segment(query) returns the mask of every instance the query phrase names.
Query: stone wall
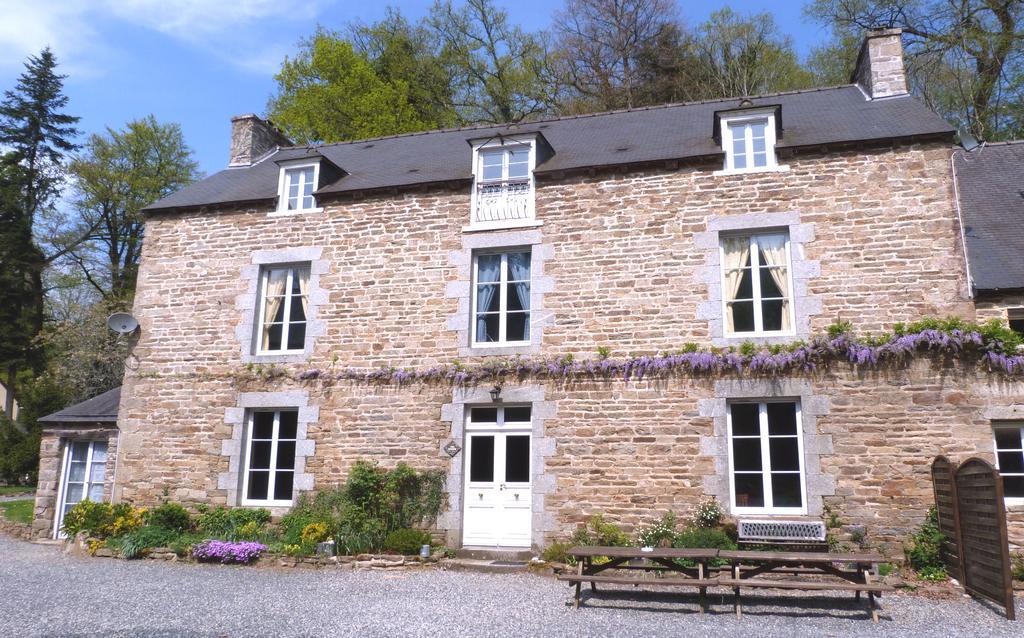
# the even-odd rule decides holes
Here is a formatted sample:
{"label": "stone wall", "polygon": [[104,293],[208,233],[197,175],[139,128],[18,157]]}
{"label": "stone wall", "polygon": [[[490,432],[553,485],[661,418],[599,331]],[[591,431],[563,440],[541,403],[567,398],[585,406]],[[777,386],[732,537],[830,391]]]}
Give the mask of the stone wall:
{"label": "stone wall", "polygon": [[[238,408],[240,393],[304,390],[319,416],[308,423],[306,435],[315,451],[304,461],[314,489],[341,483],[353,461],[363,458],[459,473],[462,454],[450,459],[440,449],[453,434],[451,387],[296,384],[288,380],[240,380],[239,329],[251,295],[249,274],[255,250],[315,249],[327,266],[320,271],[318,317],[326,323],[306,362],[281,364],[286,372],[479,361],[458,321],[461,299],[449,293],[462,285],[469,191],[440,188],[328,202],[319,213],[273,217],[267,211],[240,208],[149,217],[134,314],[140,319],[139,368],[126,376],[120,413],[118,497],[148,505],[164,495],[187,502],[231,504],[231,490],[217,479],[234,471],[224,449],[235,435],[224,414]],[[925,316],[976,316],[966,289],[949,172],[949,149],[939,144],[873,148],[787,158],[788,172],[714,177],[715,165],[586,175],[539,183],[536,205],[544,257],[543,337],[521,354],[593,356],[598,346],[610,347],[613,356],[653,354],[692,342],[711,347],[713,321],[700,310],[714,292],[717,257],[700,240],[733,215],[783,219],[799,229],[800,262],[806,264],[795,304],[814,304],[805,315],[809,332],[820,332],[837,319],[850,320],[860,331],[878,331]],[[839,370],[800,380],[815,401],[817,506],[829,505],[847,523],[864,524],[870,537],[893,544],[920,521],[931,499],[927,468],[934,454],[992,456],[991,430],[983,411],[991,405],[1024,403],[1022,387],[958,369],[926,366],[878,373]],[[631,528],[670,508],[684,514],[722,478],[714,447],[715,418],[706,401],[721,400],[713,379],[541,384],[546,404],[544,467],[547,480],[536,545],[567,533],[593,513],[603,512]]]}

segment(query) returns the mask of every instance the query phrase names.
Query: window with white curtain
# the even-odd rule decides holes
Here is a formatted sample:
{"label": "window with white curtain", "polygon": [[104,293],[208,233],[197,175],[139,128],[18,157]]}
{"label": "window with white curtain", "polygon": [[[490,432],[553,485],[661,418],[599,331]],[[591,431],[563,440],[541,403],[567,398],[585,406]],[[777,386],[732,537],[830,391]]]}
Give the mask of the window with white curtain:
{"label": "window with white curtain", "polygon": [[793,333],[794,316],[788,233],[766,233],[762,234],[722,237],[721,245],[722,283],[724,310],[725,336],[789,335]]}
{"label": "window with white curtain", "polygon": [[274,354],[304,352],[309,299],[309,264],[303,265],[273,266],[265,267],[261,273],[258,328],[257,333],[257,354]]}
{"label": "window with white curtain", "polygon": [[475,254],[473,262],[474,280],[472,305],[473,309],[473,345],[500,345],[530,343],[530,333],[531,251],[518,249],[510,252],[489,252]]}
{"label": "window with white curtain", "polygon": [[791,401],[748,402],[730,403],[728,414],[730,474],[733,509],[734,514],[802,514],[805,510],[806,498],[799,403]]}
{"label": "window with white curtain", "polygon": [[1005,498],[1017,502],[1024,502],[1024,423],[1006,423],[993,426],[997,466],[1003,480]]}

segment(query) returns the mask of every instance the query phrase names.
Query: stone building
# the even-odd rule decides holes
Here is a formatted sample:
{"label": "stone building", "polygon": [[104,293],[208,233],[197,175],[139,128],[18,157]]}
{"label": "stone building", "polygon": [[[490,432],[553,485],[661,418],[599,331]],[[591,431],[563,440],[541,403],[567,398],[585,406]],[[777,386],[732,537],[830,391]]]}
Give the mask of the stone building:
{"label": "stone building", "polygon": [[[439,525],[452,547],[537,550],[599,512],[631,528],[670,510],[683,515],[712,495],[734,516],[821,518],[827,510],[847,524],[864,526],[868,540],[896,550],[933,501],[927,466],[935,455],[995,458],[994,427],[1010,429],[1024,400],[1024,382],[967,360],[923,354],[891,364],[764,367],[749,352],[812,339],[838,321],[850,322],[858,333],[879,333],[925,317],[984,318],[1007,311],[974,300],[955,195],[952,127],[907,93],[898,30],[869,33],[852,85],[485,127],[472,127],[308,147],[288,145],[270,124],[252,115],[234,118],[229,168],[150,206],[134,311],[141,328],[119,406],[115,483],[105,497],[147,504],[168,496],[181,502],[265,507],[284,513],[301,493],[341,484],[357,459],[446,470],[448,503]],[[1011,502],[1012,542],[1024,542],[1024,506]],[[740,372],[721,363],[743,359]]]}

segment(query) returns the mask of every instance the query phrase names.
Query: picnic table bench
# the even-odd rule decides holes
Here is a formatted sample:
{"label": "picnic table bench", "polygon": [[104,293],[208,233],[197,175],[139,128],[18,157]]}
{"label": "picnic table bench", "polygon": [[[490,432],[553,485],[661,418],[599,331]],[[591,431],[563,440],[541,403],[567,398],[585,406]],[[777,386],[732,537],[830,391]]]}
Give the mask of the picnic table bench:
{"label": "picnic table bench", "polygon": [[[877,596],[894,588],[873,580],[873,567],[884,560],[883,556],[872,554],[809,552],[738,551],[712,549],[634,548],[590,546],[574,546],[566,553],[577,560],[576,573],[563,573],[557,577],[575,587],[574,606],[579,609],[582,583],[588,582],[595,592],[599,583],[622,585],[697,588],[699,595],[700,613],[705,612],[707,588],[724,587],[733,589],[735,597],[735,612],[738,618],[742,615],[741,588],[756,588],[816,591],[852,591],[859,601],[862,592],[866,592],[872,620],[878,622]],[[711,561],[728,563],[716,576],[712,577]],[[808,575],[833,577],[837,580],[824,581],[807,579]],[[637,570],[657,573],[659,577],[651,579],[636,573]],[[616,575],[603,575],[608,570],[627,572]],[[685,559],[694,566],[680,565],[679,559]],[[597,557],[607,558],[606,562],[594,562]],[[775,578],[763,578],[766,574]]]}

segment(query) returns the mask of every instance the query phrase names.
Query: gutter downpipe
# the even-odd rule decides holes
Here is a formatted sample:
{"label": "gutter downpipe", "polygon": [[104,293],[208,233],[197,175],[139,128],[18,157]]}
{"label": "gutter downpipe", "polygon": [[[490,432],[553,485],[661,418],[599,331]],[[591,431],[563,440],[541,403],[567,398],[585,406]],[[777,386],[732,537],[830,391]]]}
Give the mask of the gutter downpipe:
{"label": "gutter downpipe", "polygon": [[957,148],[951,155],[950,160],[957,217],[960,233],[960,237],[965,267],[965,273],[967,280],[969,298],[974,299],[974,288],[967,251],[965,232],[965,228],[963,222],[955,160],[957,153],[962,152],[969,152],[962,148]]}

